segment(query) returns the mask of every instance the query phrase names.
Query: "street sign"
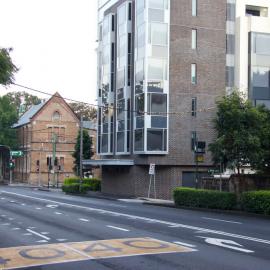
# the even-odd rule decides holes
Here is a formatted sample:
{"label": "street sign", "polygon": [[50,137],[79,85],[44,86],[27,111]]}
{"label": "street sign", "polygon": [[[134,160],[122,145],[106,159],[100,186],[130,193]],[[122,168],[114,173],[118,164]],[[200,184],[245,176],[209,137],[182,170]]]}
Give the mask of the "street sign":
{"label": "street sign", "polygon": [[11,151],[10,155],[13,157],[22,157],[23,156],[23,152],[21,151]]}
{"label": "street sign", "polygon": [[210,174],[219,174],[220,172],[220,170],[218,169],[209,169],[208,172]]}
{"label": "street sign", "polygon": [[149,171],[149,175],[155,175],[155,164],[150,164]]}

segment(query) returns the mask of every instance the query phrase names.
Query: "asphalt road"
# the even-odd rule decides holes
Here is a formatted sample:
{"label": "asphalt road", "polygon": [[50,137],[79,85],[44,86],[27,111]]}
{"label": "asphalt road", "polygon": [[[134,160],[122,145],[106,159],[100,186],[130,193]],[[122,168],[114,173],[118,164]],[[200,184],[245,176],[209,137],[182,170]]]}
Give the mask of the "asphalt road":
{"label": "asphalt road", "polygon": [[1,186],[0,191],[0,269],[62,269],[69,270],[73,269],[118,270],[144,269],[149,270],[212,269],[249,270],[270,270],[270,219],[262,218],[177,209],[146,205],[137,201],[113,200],[67,196],[60,192],[46,192],[28,188],[6,187]]}

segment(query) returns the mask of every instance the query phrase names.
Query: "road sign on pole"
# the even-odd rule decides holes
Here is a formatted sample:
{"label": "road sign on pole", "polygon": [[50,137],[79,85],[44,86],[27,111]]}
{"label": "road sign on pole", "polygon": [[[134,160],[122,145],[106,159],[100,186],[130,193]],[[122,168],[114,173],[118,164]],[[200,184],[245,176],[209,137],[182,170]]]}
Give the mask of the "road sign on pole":
{"label": "road sign on pole", "polygon": [[150,179],[148,193],[148,198],[150,198],[151,189],[152,183],[152,179],[154,183],[153,182],[154,186],[154,190],[155,200],[156,198],[156,183],[155,174],[156,176],[155,168],[155,164],[150,164],[149,171]]}
{"label": "road sign on pole", "polygon": [[149,175],[155,175],[155,164],[150,164],[149,171]]}
{"label": "road sign on pole", "polygon": [[24,151],[11,151],[10,154],[12,157],[22,157],[24,155],[23,152]]}

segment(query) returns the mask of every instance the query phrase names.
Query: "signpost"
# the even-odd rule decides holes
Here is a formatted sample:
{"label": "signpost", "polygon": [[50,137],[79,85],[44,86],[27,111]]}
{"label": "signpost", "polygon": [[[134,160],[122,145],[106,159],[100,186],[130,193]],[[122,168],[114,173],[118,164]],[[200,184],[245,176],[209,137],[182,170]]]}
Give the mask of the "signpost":
{"label": "signpost", "polygon": [[15,158],[23,157],[24,155],[23,151],[10,151],[10,160],[9,164],[10,174],[10,184],[12,184],[13,176],[13,171],[15,167],[15,161],[14,157]]}
{"label": "signpost", "polygon": [[24,151],[11,151],[10,154],[12,157],[22,157],[24,155],[23,152]]}
{"label": "signpost", "polygon": [[148,194],[148,198],[150,198],[150,197],[152,182],[152,180],[154,184],[154,188],[155,200],[156,198],[156,186],[155,171],[155,164],[151,163],[149,169],[150,180],[149,185]]}

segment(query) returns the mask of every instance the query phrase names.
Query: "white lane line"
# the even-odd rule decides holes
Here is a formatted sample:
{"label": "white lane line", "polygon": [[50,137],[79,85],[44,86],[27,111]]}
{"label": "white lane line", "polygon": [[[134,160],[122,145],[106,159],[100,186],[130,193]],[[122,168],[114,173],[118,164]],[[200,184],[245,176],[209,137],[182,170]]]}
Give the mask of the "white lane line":
{"label": "white lane line", "polygon": [[106,227],[118,230],[128,232],[131,231],[123,228],[122,228],[109,225],[106,226]]}
{"label": "white lane line", "polygon": [[6,215],[2,214],[1,217],[6,217]]}
{"label": "white lane line", "polygon": [[37,227],[28,227],[28,229],[35,229]]}
{"label": "white lane line", "polygon": [[176,226],[180,228],[187,229],[191,230],[196,232],[197,231],[214,234],[227,236],[229,237],[251,241],[265,244],[270,245],[270,240],[263,239],[236,234],[232,233],[228,233],[224,231],[218,231],[216,230],[199,227],[183,224],[171,222],[163,220],[153,219],[140,216],[133,215],[116,212],[106,210],[97,208],[94,208],[67,203],[35,197],[27,195],[25,195],[13,192],[3,191],[2,193],[13,195],[20,197],[28,198],[32,199],[49,203],[53,203],[56,204],[73,208],[82,209],[89,211],[94,211],[100,213],[100,212],[108,214],[114,213],[118,214],[122,217],[129,218],[134,218],[138,220],[146,221],[150,221],[151,220],[156,222],[157,223],[169,226]]}
{"label": "white lane line", "polygon": [[5,198],[3,197],[1,197],[1,200],[5,200]]}
{"label": "white lane line", "polygon": [[39,240],[35,242],[39,243],[47,243],[49,241],[45,240]]}
{"label": "white lane line", "polygon": [[238,222],[229,220],[218,219],[205,217],[202,217],[202,219],[209,220],[218,221],[227,223],[240,224],[244,224],[242,222]]}
{"label": "white lane line", "polygon": [[67,241],[67,239],[57,239],[58,242],[63,242]]}
{"label": "white lane line", "polygon": [[3,223],[0,225],[5,226],[9,226],[11,224],[9,223]]}
{"label": "white lane line", "polygon": [[8,218],[8,220],[13,221],[15,219],[13,218]]}
{"label": "white lane line", "polygon": [[42,208],[38,207],[34,208],[37,210],[42,210]]}
{"label": "white lane line", "polygon": [[197,246],[186,243],[177,241],[173,242],[178,245],[184,246],[192,248],[195,248]]}
{"label": "white lane line", "polygon": [[33,234],[31,233],[25,233],[22,235],[27,236],[31,236]]}
{"label": "white lane line", "polygon": [[25,206],[27,204],[23,203],[22,202],[21,206]]}
{"label": "white lane line", "polygon": [[60,212],[54,212],[54,214],[58,215],[62,215],[62,213]]}
{"label": "white lane line", "polygon": [[27,229],[27,231],[42,238],[46,240],[50,240],[50,238],[43,235],[39,233],[29,229]]}
{"label": "white lane line", "polygon": [[[45,206],[48,208],[53,208],[53,209],[58,207],[58,205],[51,205],[49,204]],[[47,201],[49,201],[48,199]]]}
{"label": "white lane line", "polygon": [[50,234],[48,233],[50,232],[41,232],[41,234],[46,235]]}
{"label": "white lane line", "polygon": [[88,219],[80,218],[79,219],[79,220],[85,222],[89,222],[89,220]]}
{"label": "white lane line", "polygon": [[20,228],[16,228],[18,227],[10,229],[13,231],[20,230]]}

